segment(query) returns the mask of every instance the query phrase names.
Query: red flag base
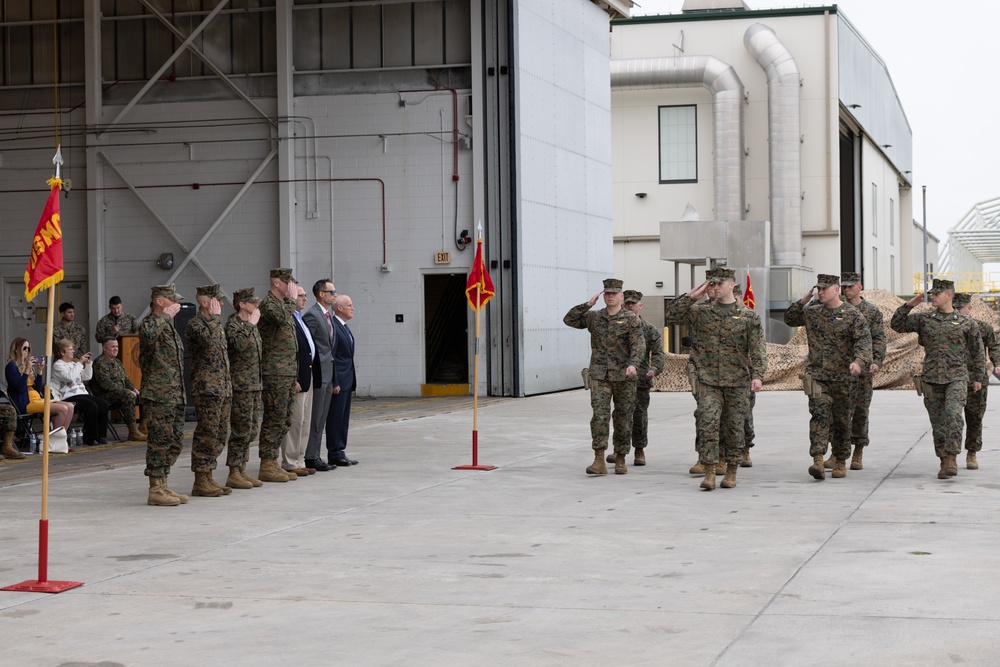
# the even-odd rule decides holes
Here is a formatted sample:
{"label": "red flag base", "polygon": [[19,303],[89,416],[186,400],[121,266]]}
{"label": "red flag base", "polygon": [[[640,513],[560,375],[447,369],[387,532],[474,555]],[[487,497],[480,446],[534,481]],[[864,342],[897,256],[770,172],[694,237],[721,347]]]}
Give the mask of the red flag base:
{"label": "red flag base", "polygon": [[485,465],[480,465],[478,462],[478,432],[473,429],[472,436],[472,465],[462,465],[453,467],[452,470],[493,470],[497,468],[497,466]]}
{"label": "red flag base", "polygon": [[49,593],[57,593],[77,587],[82,586],[84,582],[62,581],[47,581],[48,531],[48,521],[44,519],[39,521],[39,549],[38,580],[29,580],[0,589],[4,591],[36,592]]}
{"label": "red flag base", "polygon": [[37,592],[46,593],[59,593],[77,587],[82,586],[84,582],[62,581],[46,581],[29,580],[16,584],[1,588],[0,590],[5,591]]}

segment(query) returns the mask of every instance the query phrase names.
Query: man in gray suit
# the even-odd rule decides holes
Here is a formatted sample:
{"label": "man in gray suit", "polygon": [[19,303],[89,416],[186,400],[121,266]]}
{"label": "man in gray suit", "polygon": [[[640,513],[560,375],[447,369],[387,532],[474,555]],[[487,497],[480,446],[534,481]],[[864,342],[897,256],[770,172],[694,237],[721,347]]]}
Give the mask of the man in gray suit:
{"label": "man in gray suit", "polygon": [[314,284],[312,290],[317,302],[302,315],[302,319],[310,331],[316,348],[316,359],[313,364],[313,396],[308,443],[305,454],[305,463],[307,467],[322,471],[334,470],[336,466],[327,465],[321,457],[321,444],[324,431],[330,441],[328,419],[333,390],[334,369],[333,360],[333,351],[336,341],[332,319],[334,315],[332,305],[337,293],[332,281],[328,279],[321,279]]}

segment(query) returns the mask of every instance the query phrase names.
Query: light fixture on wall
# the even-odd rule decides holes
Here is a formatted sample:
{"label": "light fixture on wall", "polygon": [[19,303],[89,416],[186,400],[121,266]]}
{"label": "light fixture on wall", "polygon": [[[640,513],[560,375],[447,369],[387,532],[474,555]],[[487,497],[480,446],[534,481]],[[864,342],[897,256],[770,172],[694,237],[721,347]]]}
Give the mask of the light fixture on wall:
{"label": "light fixture on wall", "polygon": [[156,263],[158,267],[164,270],[171,270],[174,265],[174,257],[172,253],[162,253],[159,257]]}
{"label": "light fixture on wall", "polygon": [[662,288],[664,283],[662,282],[664,281],[656,281],[655,283],[655,287],[658,288]]}
{"label": "light fixture on wall", "polygon": [[887,149],[892,148],[892,145],[890,144],[884,144],[880,146],[884,149]]}
{"label": "light fixture on wall", "polygon": [[862,105],[858,104],[850,104],[849,103],[848,108],[853,109],[857,109],[861,108]]}
{"label": "light fixture on wall", "polygon": [[456,240],[456,247],[461,251],[465,249],[472,241],[471,237],[469,237],[469,233],[467,229],[463,229]]}
{"label": "light fixture on wall", "polygon": [[646,198],[647,194],[648,193],[642,192],[638,192],[640,193],[635,193],[635,196],[638,198],[642,199]]}

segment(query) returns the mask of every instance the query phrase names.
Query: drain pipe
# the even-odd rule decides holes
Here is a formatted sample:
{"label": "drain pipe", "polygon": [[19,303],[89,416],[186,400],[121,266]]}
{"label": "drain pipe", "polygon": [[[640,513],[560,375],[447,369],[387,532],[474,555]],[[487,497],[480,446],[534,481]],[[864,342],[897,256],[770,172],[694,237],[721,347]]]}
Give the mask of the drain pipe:
{"label": "drain pipe", "polygon": [[711,92],[713,101],[714,164],[713,169],[715,184],[714,192],[715,216],[717,220],[734,221],[742,220],[745,213],[743,145],[743,85],[733,67],[713,56],[678,56],[611,61],[611,85],[613,90],[631,90],[704,86]]}
{"label": "drain pipe", "polygon": [[801,174],[800,93],[801,82],[800,74],[792,55],[770,27],[757,22],[748,28],[744,35],[744,46],[766,73],[768,89],[768,120],[770,208],[772,247],[773,264],[784,266],[802,265]]}

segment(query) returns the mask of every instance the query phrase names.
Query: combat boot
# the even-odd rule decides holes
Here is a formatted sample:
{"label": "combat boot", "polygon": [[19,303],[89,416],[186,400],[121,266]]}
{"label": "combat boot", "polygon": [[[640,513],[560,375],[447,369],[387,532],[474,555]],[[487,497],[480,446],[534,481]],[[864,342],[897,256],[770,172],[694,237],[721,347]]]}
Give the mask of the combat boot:
{"label": "combat boot", "polygon": [[830,457],[823,462],[823,465],[826,470],[832,470],[835,465],[836,459],[831,451]]}
{"label": "combat boot", "polygon": [[705,473],[705,469],[704,464],[699,461],[689,469],[689,474],[696,475],[701,475]]}
{"label": "combat boot", "polygon": [[859,446],[855,446],[854,449],[850,467],[851,470],[863,470],[863,464],[862,460],[863,454],[863,447]]}
{"label": "combat boot", "polygon": [[941,466],[937,475],[937,479],[949,479],[950,476],[947,471],[947,456],[940,457]]}
{"label": "combat boot", "polygon": [[716,464],[710,463],[704,464],[705,476],[699,487],[701,488],[710,491],[715,489],[716,486],[715,473]]}
{"label": "combat boot", "polygon": [[752,467],[753,464],[750,455],[750,447],[744,448],[742,457],[739,463],[740,467]]}
{"label": "combat boot", "polygon": [[958,474],[958,470],[956,458],[956,455],[947,455],[945,463],[945,471],[949,477],[953,477]]}
{"label": "combat boot", "polygon": [[607,475],[607,469],[604,456],[605,449],[595,449],[595,460],[590,466],[586,468],[586,473],[594,475]]}
{"label": "combat boot", "polygon": [[0,453],[2,453],[3,457],[11,459],[21,459],[26,458],[24,454],[18,450],[14,444],[14,431],[9,431],[4,434],[4,439]]}
{"label": "combat boot", "polygon": [[615,458],[614,470],[615,474],[627,474],[628,470],[626,465],[625,456],[627,456],[623,453],[616,453]]}
{"label": "combat boot", "polygon": [[967,451],[967,456],[966,461],[967,469],[974,470],[979,469],[976,452],[969,450],[971,451]]}
{"label": "combat boot", "polygon": [[164,478],[158,477],[149,477],[149,491],[147,501],[147,505],[158,506],[175,506],[181,504],[178,498],[168,493],[164,489]]}
{"label": "combat boot", "polygon": [[635,448],[634,457],[634,466],[646,466],[646,461],[644,452],[644,448]]}
{"label": "combat boot", "polygon": [[224,486],[235,489],[249,489],[254,487],[251,481],[243,478],[239,466],[229,466],[230,473]]}
{"label": "combat boot", "polygon": [[846,477],[846,460],[840,459],[835,459],[834,466],[831,473],[831,478],[842,478]]}
{"label": "combat boot", "polygon": [[258,477],[260,481],[265,482],[282,483],[287,482],[289,478],[277,463],[277,459],[261,459]]}
{"label": "combat boot", "polygon": [[217,497],[223,495],[221,488],[212,481],[210,473],[206,472],[195,472],[195,481],[191,493],[192,496],[212,497]]}
{"label": "combat boot", "polygon": [[144,435],[148,435],[148,429],[145,418],[143,420],[137,423],[137,427],[139,431]]}
{"label": "combat boot", "polygon": [[723,488],[734,488],[736,485],[736,481],[738,466],[736,463],[728,463],[725,470],[725,475],[719,486]]}
{"label": "combat boot", "polygon": [[246,470],[246,461],[239,466],[241,477],[246,481],[250,483],[254,487],[260,487],[264,484],[260,480],[249,475]]}
{"label": "combat boot", "polygon": [[817,455],[813,457],[813,463],[808,470],[809,474],[819,481],[825,479],[825,464],[822,455]]}
{"label": "combat boot", "polygon": [[724,461],[720,458],[715,468],[715,473],[718,477],[725,474],[728,463]]}
{"label": "combat boot", "polygon": [[162,488],[164,491],[166,493],[173,496],[179,500],[180,504],[184,504],[188,503],[189,499],[189,495],[180,494],[175,492],[169,488],[166,475],[162,479]]}
{"label": "combat boot", "polygon": [[128,425],[128,440],[135,442],[144,442],[147,440],[147,436],[140,431],[135,423],[133,423]]}
{"label": "combat boot", "polygon": [[606,463],[610,463],[614,464],[615,462],[615,455],[613,451],[611,452],[613,453],[608,454],[606,458],[605,459]]}

